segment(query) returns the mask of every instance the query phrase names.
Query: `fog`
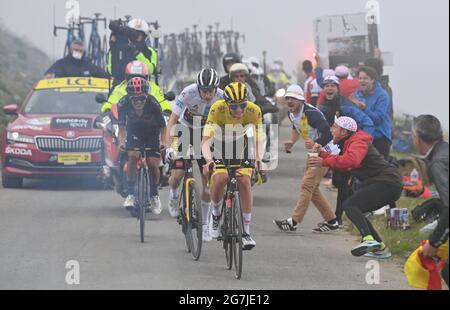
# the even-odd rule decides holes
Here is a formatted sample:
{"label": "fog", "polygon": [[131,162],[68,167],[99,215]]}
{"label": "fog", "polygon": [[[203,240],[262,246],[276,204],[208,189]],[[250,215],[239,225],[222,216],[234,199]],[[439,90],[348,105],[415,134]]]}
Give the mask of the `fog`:
{"label": "fog", "polygon": [[[207,25],[220,22],[222,28],[229,29],[232,25],[235,30],[245,33],[247,38],[245,45],[240,46],[246,56],[261,56],[262,50],[267,50],[269,61],[281,56],[285,61],[287,70],[292,73],[298,61],[312,56],[313,43],[313,20],[318,17],[330,15],[364,12],[366,0],[354,0],[336,1],[332,0],[310,1],[298,0],[252,1],[233,0],[223,1],[201,0],[163,1],[113,0],[80,0],[82,16],[90,16],[95,12],[101,12],[109,18],[120,17],[128,14],[148,20],[158,20],[164,33],[178,32],[197,23],[203,31]],[[381,6],[380,49],[394,53],[394,65],[385,69],[391,77],[391,82],[394,93],[394,107],[397,113],[407,112],[411,114],[433,114],[439,117],[448,132],[449,116],[449,4],[448,0],[410,1],[397,1],[379,0]],[[65,7],[65,0],[20,0],[10,1],[0,0],[0,21],[12,31],[24,37],[43,50],[51,57],[61,57],[64,35],[54,39],[52,33],[54,21],[59,25],[63,25],[66,12]]]}

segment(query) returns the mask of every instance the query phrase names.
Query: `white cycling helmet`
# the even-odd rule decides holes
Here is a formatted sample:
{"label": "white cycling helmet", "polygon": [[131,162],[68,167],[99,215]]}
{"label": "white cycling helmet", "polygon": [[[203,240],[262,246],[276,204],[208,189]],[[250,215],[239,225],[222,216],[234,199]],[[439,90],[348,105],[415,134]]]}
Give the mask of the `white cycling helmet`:
{"label": "white cycling helmet", "polygon": [[258,68],[261,66],[260,61],[257,57],[253,56],[252,57],[248,57],[250,58],[248,59],[250,63],[254,66]]}
{"label": "white cycling helmet", "polygon": [[139,18],[134,18],[136,19],[133,19],[129,22],[128,22],[127,26],[132,29],[143,32],[146,34],[148,34],[150,30],[148,23],[144,20]]}
{"label": "white cycling helmet", "polygon": [[240,63],[235,63],[230,69],[230,77],[234,75],[234,74],[239,72],[243,72],[247,75],[249,75],[249,71],[248,67],[244,64]]}

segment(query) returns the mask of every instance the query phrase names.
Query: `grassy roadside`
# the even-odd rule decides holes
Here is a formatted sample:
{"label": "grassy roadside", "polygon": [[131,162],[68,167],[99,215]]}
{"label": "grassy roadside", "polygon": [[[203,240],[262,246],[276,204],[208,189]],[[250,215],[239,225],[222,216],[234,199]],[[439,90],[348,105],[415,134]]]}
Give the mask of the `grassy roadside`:
{"label": "grassy roadside", "polygon": [[[397,203],[397,208],[406,208],[410,210],[410,221],[411,226],[410,229],[405,231],[388,229],[386,224],[387,224],[385,216],[373,216],[369,219],[380,234],[384,242],[390,249],[394,256],[398,258],[407,258],[412,252],[418,248],[422,240],[428,239],[428,234],[424,234],[420,233],[420,229],[427,225],[427,223],[416,224],[411,215],[411,212],[415,207],[429,199],[417,199],[402,197]],[[356,228],[350,223],[349,228],[350,232],[355,235],[360,235]]]}

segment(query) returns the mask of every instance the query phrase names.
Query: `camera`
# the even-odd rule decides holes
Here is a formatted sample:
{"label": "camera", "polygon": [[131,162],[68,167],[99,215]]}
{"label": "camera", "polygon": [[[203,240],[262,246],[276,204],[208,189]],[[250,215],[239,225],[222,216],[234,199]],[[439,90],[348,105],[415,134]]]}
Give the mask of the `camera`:
{"label": "camera", "polygon": [[120,19],[118,20],[112,20],[109,25],[109,29],[112,31],[112,35],[119,35],[127,37],[130,41],[135,42],[139,36],[139,32],[137,30],[129,28],[125,22]]}

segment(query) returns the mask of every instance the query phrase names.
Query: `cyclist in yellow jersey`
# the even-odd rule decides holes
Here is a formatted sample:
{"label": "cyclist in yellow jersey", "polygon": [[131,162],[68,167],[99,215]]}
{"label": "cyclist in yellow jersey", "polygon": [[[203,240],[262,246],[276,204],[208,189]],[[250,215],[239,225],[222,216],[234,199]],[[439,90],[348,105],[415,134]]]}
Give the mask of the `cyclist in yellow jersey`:
{"label": "cyclist in yellow jersey", "polygon": [[203,135],[202,150],[206,163],[202,171],[208,176],[212,167],[213,172],[210,191],[211,197],[212,225],[210,233],[212,238],[218,238],[220,233],[219,225],[224,191],[229,180],[227,170],[225,166],[225,160],[232,165],[241,165],[242,168],[237,171],[239,188],[242,200],[244,220],[244,229],[243,244],[244,250],[251,250],[257,245],[250,235],[250,228],[253,203],[253,198],[251,188],[251,177],[253,171],[250,158],[253,154],[243,155],[249,151],[248,143],[246,143],[243,150],[236,150],[236,157],[228,158],[222,154],[222,159],[213,159],[210,148],[213,137],[217,140],[222,139],[222,146],[232,142],[234,147],[240,139],[249,140],[254,137],[256,147],[255,149],[256,167],[261,167],[262,159],[264,152],[264,145],[265,135],[262,126],[262,113],[260,108],[254,103],[247,101],[247,90],[244,83],[233,83],[225,87],[224,94],[224,100],[217,101],[211,108]]}

